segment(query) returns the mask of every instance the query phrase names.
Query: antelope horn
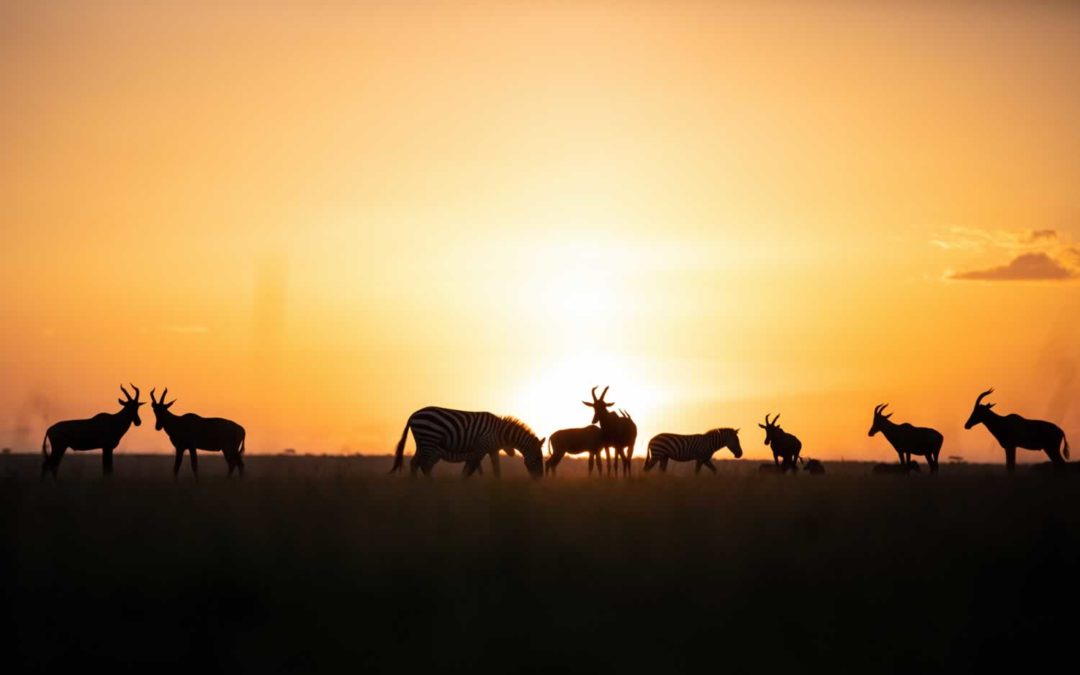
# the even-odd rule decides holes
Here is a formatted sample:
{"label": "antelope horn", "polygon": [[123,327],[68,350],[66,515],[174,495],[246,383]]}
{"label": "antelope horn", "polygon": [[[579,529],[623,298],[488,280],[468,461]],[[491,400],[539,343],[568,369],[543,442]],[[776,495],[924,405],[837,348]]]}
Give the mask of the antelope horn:
{"label": "antelope horn", "polygon": [[610,387],[606,386],[604,390],[601,394],[599,398],[600,401],[603,401]]}
{"label": "antelope horn", "polygon": [[597,401],[596,390],[599,386],[594,386],[591,391],[592,398],[594,403],[598,402]]}
{"label": "antelope horn", "polygon": [[150,391],[150,396],[152,403],[157,404],[158,402],[155,398],[155,396],[156,388],[152,388],[151,393]]}
{"label": "antelope horn", "polygon": [[122,384],[120,386],[121,390],[124,394],[128,401],[132,401],[132,398],[128,391],[126,390]]}
{"label": "antelope horn", "polygon": [[129,383],[130,385],[133,389],[135,393],[134,398],[137,402],[141,395],[139,388],[134,385],[133,383]]}
{"label": "antelope horn", "polygon": [[773,419],[772,424],[775,426],[780,416],[779,412]]}
{"label": "antelope horn", "polygon": [[167,393],[168,391],[167,386],[163,391],[163,393],[159,400],[159,403],[162,404],[164,403],[167,397]]}
{"label": "antelope horn", "polygon": [[992,387],[979,395],[976,401],[976,405],[979,405],[985,397],[994,392],[994,388]]}

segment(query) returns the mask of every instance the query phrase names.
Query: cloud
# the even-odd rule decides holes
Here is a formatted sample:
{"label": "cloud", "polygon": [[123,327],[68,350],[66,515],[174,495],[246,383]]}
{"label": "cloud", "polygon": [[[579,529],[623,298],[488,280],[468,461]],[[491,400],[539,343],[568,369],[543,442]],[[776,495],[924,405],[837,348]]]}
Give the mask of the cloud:
{"label": "cloud", "polygon": [[1051,280],[1056,281],[1066,280],[1078,277],[1077,271],[1068,268],[1047,254],[1040,253],[1025,253],[1018,256],[1007,265],[972,271],[951,274],[948,278],[958,280],[1013,281]]}
{"label": "cloud", "polygon": [[1039,230],[1030,230],[1023,239],[1024,243],[1035,243],[1041,240],[1053,241],[1057,239],[1058,235],[1056,231],[1052,229],[1043,229]]}

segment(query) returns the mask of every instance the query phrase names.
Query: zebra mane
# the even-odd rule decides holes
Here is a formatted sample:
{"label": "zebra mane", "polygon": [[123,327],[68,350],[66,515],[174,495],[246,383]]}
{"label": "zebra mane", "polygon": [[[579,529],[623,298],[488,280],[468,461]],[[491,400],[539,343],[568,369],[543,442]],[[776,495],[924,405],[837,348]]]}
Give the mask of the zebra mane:
{"label": "zebra mane", "polygon": [[735,434],[735,428],[725,427],[710,429],[706,434],[717,434],[724,435],[726,431]]}
{"label": "zebra mane", "polygon": [[530,436],[534,439],[539,440],[539,438],[527,424],[521,420],[513,416],[505,416],[501,418],[503,422]]}

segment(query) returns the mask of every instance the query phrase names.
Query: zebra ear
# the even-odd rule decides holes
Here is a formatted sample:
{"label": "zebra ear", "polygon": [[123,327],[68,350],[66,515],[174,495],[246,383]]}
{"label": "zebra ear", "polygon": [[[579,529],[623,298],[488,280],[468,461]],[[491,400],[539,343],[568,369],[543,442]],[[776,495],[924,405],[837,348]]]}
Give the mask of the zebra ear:
{"label": "zebra ear", "polygon": [[741,428],[736,428],[734,431],[735,434],[737,435],[739,432]]}

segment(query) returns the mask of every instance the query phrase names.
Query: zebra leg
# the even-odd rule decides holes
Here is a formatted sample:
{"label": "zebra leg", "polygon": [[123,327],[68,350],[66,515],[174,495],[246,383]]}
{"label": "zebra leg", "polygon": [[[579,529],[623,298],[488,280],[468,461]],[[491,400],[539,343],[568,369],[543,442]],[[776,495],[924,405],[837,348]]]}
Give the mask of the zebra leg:
{"label": "zebra leg", "polygon": [[102,448],[102,460],[103,476],[107,477],[111,476],[113,469],[113,452],[114,448]]}
{"label": "zebra leg", "polygon": [[177,477],[181,467],[184,454],[184,449],[180,448],[176,448],[175,452],[174,471],[174,479],[178,478]]}
{"label": "zebra leg", "polygon": [[703,460],[697,459],[699,460],[695,460],[695,475],[699,475],[703,464]]}
{"label": "zebra leg", "polygon": [[51,454],[44,460],[42,468],[42,479],[46,475],[46,470],[52,475],[55,480],[58,476],[58,467],[67,447],[62,445],[58,446],[53,445]]}
{"label": "zebra leg", "polygon": [[[499,455],[499,451],[500,450],[496,449],[490,453],[490,458],[492,466],[492,471],[495,478],[501,478],[500,470]],[[481,460],[477,460],[478,465]]]}
{"label": "zebra leg", "polygon": [[467,460],[463,469],[462,476],[466,479],[472,476],[477,470],[481,470],[479,465],[482,458],[479,460]]}
{"label": "zebra leg", "polygon": [[191,467],[192,467],[194,477],[197,479],[198,477],[198,465],[196,452],[196,448],[192,447],[189,450]]}
{"label": "zebra leg", "polygon": [[1044,451],[1054,466],[1056,470],[1060,470],[1064,468],[1064,460],[1061,454],[1059,445],[1044,448]]}
{"label": "zebra leg", "polygon": [[707,468],[714,474],[716,474],[716,469],[711,460],[712,459],[708,459],[703,462],[703,466]]}
{"label": "zebra leg", "polygon": [[669,459],[666,455],[659,460],[660,464],[660,468],[661,472],[666,473]]}

